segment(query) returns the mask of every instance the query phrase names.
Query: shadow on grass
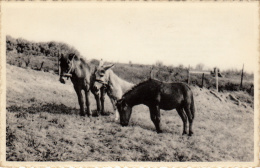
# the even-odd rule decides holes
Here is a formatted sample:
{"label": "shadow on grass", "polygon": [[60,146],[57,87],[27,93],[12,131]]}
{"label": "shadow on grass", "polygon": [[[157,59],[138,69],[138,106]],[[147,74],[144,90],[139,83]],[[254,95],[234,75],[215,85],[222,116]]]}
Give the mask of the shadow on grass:
{"label": "shadow on grass", "polygon": [[[131,121],[127,127],[137,127],[137,128],[139,127],[144,130],[154,132],[156,133],[156,129],[154,125],[155,124],[147,124],[147,122],[141,122]],[[172,134],[176,134],[176,130],[174,130],[174,128],[171,130],[165,128],[166,126],[163,127],[161,126],[162,133],[158,133],[161,134],[165,133]]]}
{"label": "shadow on grass", "polygon": [[[39,103],[41,104],[33,104],[32,106],[28,107],[22,107],[14,105],[7,107],[7,110],[10,112],[21,112],[17,115],[24,115],[27,113],[33,114],[41,112],[46,112],[54,114],[65,114],[70,115],[75,114],[79,115],[79,111],[81,110],[75,108],[69,107],[63,104],[59,104],[51,103],[43,104]],[[96,116],[98,110],[94,109],[92,111],[93,116],[96,117],[101,115],[102,116],[108,116],[113,113],[107,111],[103,114],[100,114]],[[17,116],[18,118],[24,116]]]}
{"label": "shadow on grass", "polygon": [[69,107],[63,104],[48,103],[46,104],[33,104],[32,106],[25,108],[27,107],[21,107],[14,105],[7,107],[7,110],[10,112],[24,112],[33,114],[41,112],[46,112],[56,114],[69,114],[67,115],[77,114],[79,113],[79,109]]}
{"label": "shadow on grass", "polygon": [[92,117],[106,116],[110,116],[112,113],[113,112],[106,111],[103,113],[98,112],[96,109],[94,110],[92,110]]}

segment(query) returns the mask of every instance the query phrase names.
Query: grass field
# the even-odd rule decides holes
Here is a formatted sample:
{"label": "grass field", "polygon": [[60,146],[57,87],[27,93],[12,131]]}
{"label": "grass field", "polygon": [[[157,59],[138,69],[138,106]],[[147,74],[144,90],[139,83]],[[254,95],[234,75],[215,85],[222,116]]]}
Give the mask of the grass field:
{"label": "grass field", "polygon": [[[253,161],[254,137],[254,124],[253,120],[254,116],[252,101],[253,97],[244,92],[232,92],[232,94],[238,97],[247,106],[238,106],[233,101],[228,98],[229,92],[219,93],[224,101],[222,102],[212,95],[209,90],[196,87],[192,87],[197,111],[195,117],[193,129],[195,134],[192,137],[182,136],[182,121],[175,110],[167,111],[161,110],[162,134],[157,134],[150,118],[148,108],[142,105],[134,107],[129,127],[121,127],[119,123],[114,121],[111,102],[106,98],[105,105],[106,111],[111,115],[105,116],[93,117],[92,118],[78,116],[79,108],[76,96],[72,85],[69,81],[64,85],[59,83],[57,75],[49,73],[20,68],[15,66],[7,65],[7,104],[6,117],[7,121],[6,146],[7,160],[10,161],[175,161],[194,161],[198,162],[203,161]],[[92,94],[91,97],[91,109],[94,110],[97,108]]]}

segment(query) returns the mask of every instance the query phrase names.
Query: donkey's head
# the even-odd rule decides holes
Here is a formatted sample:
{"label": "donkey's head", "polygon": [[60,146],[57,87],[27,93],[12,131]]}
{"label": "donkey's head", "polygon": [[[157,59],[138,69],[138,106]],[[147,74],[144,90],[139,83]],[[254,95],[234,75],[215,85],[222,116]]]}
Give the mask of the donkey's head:
{"label": "donkey's head", "polygon": [[120,118],[120,124],[123,126],[128,126],[130,118],[132,111],[132,107],[127,104],[125,99],[123,98],[119,100],[118,100],[116,105],[119,112]]}
{"label": "donkey's head", "polygon": [[76,54],[72,53],[68,54],[61,54],[60,58],[59,59],[59,65],[60,71],[59,69],[60,81],[61,83],[65,83],[64,79],[61,77],[71,77],[71,72],[73,69],[73,60],[78,58]]}
{"label": "donkey's head", "polygon": [[95,73],[95,79],[94,88],[95,90],[99,90],[103,85],[107,85],[109,81],[109,74],[107,70],[108,70],[114,66],[114,64],[104,65],[104,63],[102,59],[101,60],[98,67],[96,68]]}

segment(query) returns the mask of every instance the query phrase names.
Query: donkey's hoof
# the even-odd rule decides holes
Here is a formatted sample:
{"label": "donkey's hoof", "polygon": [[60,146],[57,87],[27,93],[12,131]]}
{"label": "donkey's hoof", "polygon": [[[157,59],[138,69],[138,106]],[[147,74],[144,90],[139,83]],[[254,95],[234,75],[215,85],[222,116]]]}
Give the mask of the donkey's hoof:
{"label": "donkey's hoof", "polygon": [[103,113],[105,112],[101,113],[102,116],[109,116],[109,113]]}
{"label": "donkey's hoof", "polygon": [[93,113],[92,116],[94,117],[98,117],[100,115],[97,113]]}
{"label": "donkey's hoof", "polygon": [[157,132],[158,134],[162,133],[162,130],[158,130]]}
{"label": "donkey's hoof", "polygon": [[193,134],[193,132],[189,132],[188,136],[192,136]]}
{"label": "donkey's hoof", "polygon": [[183,132],[182,135],[188,134],[187,133],[187,132]]}
{"label": "donkey's hoof", "polygon": [[62,78],[60,78],[59,81],[63,84],[65,84],[65,80]]}
{"label": "donkey's hoof", "polygon": [[85,114],[84,113],[80,113],[80,116],[85,116]]}

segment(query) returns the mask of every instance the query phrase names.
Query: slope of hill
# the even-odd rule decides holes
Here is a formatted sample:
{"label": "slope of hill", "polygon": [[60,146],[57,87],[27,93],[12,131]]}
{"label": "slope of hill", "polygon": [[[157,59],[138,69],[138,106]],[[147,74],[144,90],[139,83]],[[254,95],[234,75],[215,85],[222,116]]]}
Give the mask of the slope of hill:
{"label": "slope of hill", "polygon": [[[197,111],[196,112],[194,123],[194,136],[190,137],[181,135],[182,131],[182,121],[175,110],[167,111],[161,111],[161,116],[163,134],[157,134],[150,118],[148,108],[142,105],[135,107],[128,127],[121,127],[118,122],[114,122],[114,116],[109,99],[106,97],[105,105],[106,111],[111,115],[107,116],[91,117],[81,117],[77,114],[79,110],[76,95],[70,82],[64,85],[58,82],[58,77],[54,74],[11,66],[7,64],[7,103],[6,118],[7,122],[6,153],[7,161],[196,161],[253,161],[254,137],[254,112],[251,106],[252,101],[243,101],[247,106],[238,106],[233,101],[228,98],[229,92],[219,93],[220,97],[225,101],[220,101],[210,93],[208,89],[201,89],[196,86],[192,86]],[[252,99],[252,97],[241,91],[231,93],[240,96],[242,100]],[[95,110],[96,108],[93,96],[91,94],[91,109]]]}

